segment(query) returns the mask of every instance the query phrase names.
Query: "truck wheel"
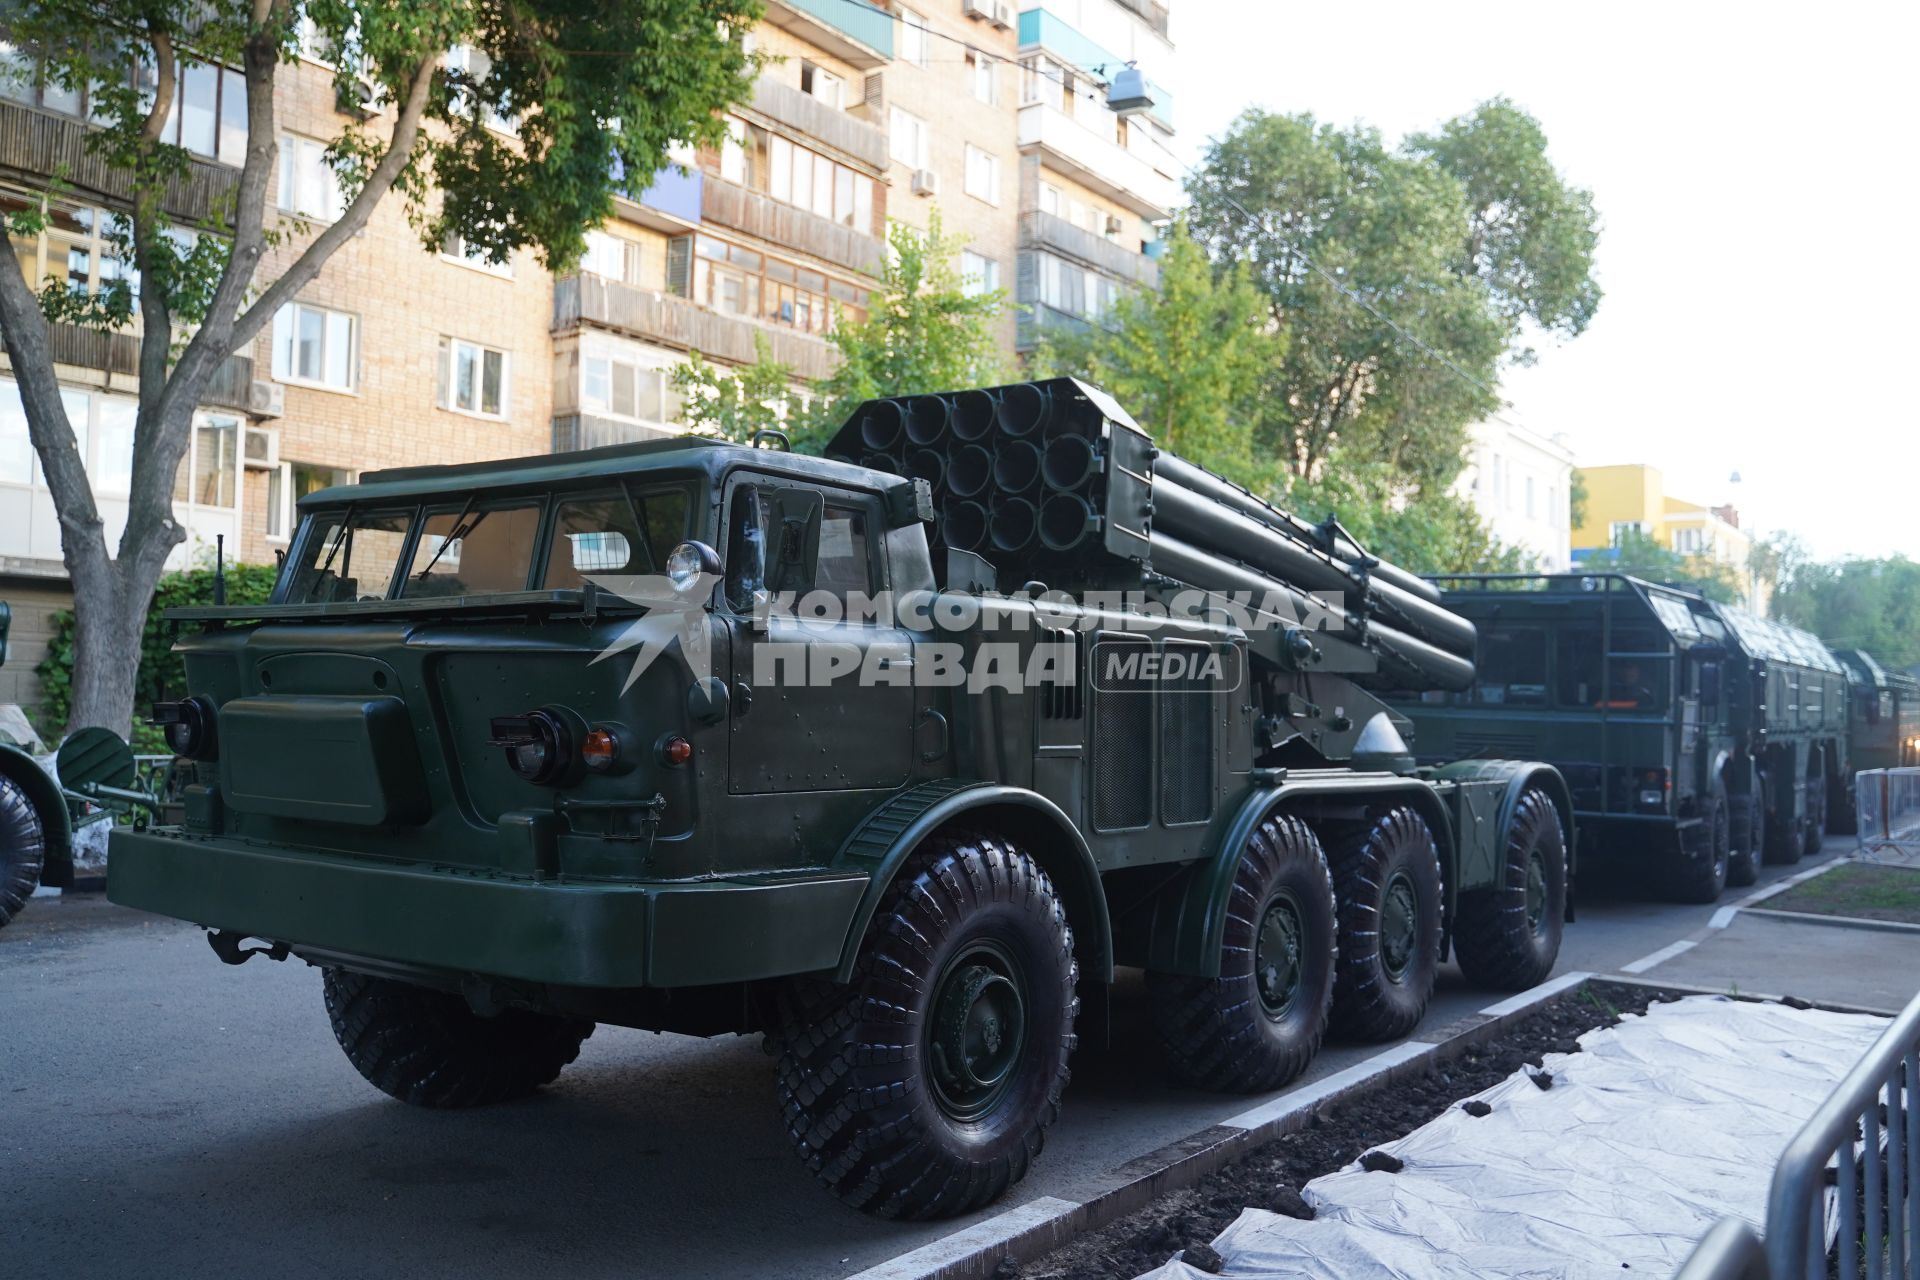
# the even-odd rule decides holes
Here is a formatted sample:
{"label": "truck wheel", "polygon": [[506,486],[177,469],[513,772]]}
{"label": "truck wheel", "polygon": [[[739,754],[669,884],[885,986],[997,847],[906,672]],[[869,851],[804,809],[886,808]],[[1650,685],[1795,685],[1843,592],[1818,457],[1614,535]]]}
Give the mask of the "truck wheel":
{"label": "truck wheel", "polygon": [[24,789],[11,778],[0,774],[0,926],[4,926],[22,909],[39,884],[46,854],[45,827],[39,812]]}
{"label": "truck wheel", "polygon": [[1568,891],[1567,850],[1557,809],[1544,791],[1530,787],[1516,805],[1502,860],[1502,880],[1496,887],[1460,893],[1453,933],[1454,951],[1467,980],[1486,990],[1520,991],[1540,983],[1551,973],[1560,948]]}
{"label": "truck wheel", "polygon": [[1051,882],[1025,852],[1003,839],[968,833],[937,840],[902,867],[879,907],[847,984],[806,977],[783,984],[778,996],[778,1094],[787,1130],[807,1166],[835,1194],[855,1208],[886,1218],[931,1219],[966,1213],[990,1203],[1025,1176],[1059,1111],[1078,1008],[1072,934]]}
{"label": "truck wheel", "polygon": [[1413,1029],[1424,1015],[1439,968],[1442,936],[1442,877],[1436,841],[1427,823],[1410,806],[1393,808],[1366,825],[1328,842],[1338,915],[1338,957],[1331,1018],[1333,1032],[1350,1038],[1377,1041],[1401,1038]]}
{"label": "truck wheel", "polygon": [[1764,815],[1758,798],[1751,794],[1733,797],[1730,803],[1728,884],[1737,887],[1749,886],[1755,883],[1761,861],[1764,830]]}
{"label": "truck wheel", "polygon": [[1281,1087],[1305,1070],[1324,1038],[1333,992],[1337,951],[1337,917],[1331,875],[1320,842],[1301,819],[1277,815],[1259,825],[1241,852],[1224,927],[1220,977],[1206,978],[1149,971],[1147,977],[1154,1021],[1175,1076],[1191,1086],[1225,1092],[1266,1092]]}
{"label": "truck wheel", "polygon": [[552,1080],[575,1058],[594,1023],[513,1009],[490,1018],[479,1016],[458,996],[390,979],[372,977],[338,968],[325,968],[323,979],[326,1007],[336,1038],[356,1069],[374,1086],[402,1101],[429,1108],[464,1108],[525,1097]]}
{"label": "truck wheel", "polygon": [[1789,820],[1780,820],[1777,816],[1764,821],[1765,839],[1763,846],[1766,862],[1772,864],[1791,864],[1799,862],[1805,853],[1805,826],[1803,813]]}
{"label": "truck wheel", "polygon": [[1692,829],[1694,849],[1671,868],[1670,895],[1674,900],[1687,903],[1711,903],[1717,901],[1728,883],[1730,872],[1730,818],[1728,800],[1723,790],[1716,784],[1700,822]]}
{"label": "truck wheel", "polygon": [[1823,845],[1827,812],[1825,779],[1816,775],[1808,781],[1808,798],[1804,837],[1804,854],[1810,856],[1819,853]]}

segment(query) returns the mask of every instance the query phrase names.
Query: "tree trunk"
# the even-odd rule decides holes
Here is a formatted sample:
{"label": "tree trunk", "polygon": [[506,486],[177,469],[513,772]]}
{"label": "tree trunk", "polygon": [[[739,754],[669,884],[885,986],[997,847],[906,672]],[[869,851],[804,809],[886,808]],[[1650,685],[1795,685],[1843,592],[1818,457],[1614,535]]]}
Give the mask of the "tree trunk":
{"label": "tree trunk", "polygon": [[124,735],[135,718],[136,683],[142,634],[153,586],[126,584],[117,566],[107,565],[105,569],[73,574],[75,628],[69,732],[87,726],[104,726]]}

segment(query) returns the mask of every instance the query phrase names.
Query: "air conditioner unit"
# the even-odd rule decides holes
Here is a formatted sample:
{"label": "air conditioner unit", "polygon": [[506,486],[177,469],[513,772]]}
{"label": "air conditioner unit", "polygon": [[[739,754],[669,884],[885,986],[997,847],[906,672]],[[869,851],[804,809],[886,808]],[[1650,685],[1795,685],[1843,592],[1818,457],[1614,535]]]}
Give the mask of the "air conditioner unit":
{"label": "air conditioner unit", "polygon": [[1010,30],[1015,26],[1016,20],[1014,5],[1007,0],[998,0],[993,6],[993,13],[992,22],[995,27],[1005,30]]}
{"label": "air conditioner unit", "polygon": [[257,427],[248,427],[245,432],[243,451],[243,465],[250,469],[275,469],[279,466],[277,432]]}
{"label": "air conditioner unit", "polygon": [[343,112],[365,118],[380,114],[386,108],[386,92],[383,86],[371,77],[363,74],[355,74],[339,85],[336,95],[340,107]]}
{"label": "air conditioner unit", "polygon": [[276,418],[284,415],[284,387],[280,383],[256,379],[250,383],[248,401],[248,412],[255,417]]}
{"label": "air conditioner unit", "polygon": [[884,127],[887,123],[884,73],[874,73],[864,77],[860,101],[853,105],[851,112],[873,125]]}
{"label": "air conditioner unit", "polygon": [[1105,233],[1110,236],[1121,234],[1124,227],[1119,216],[1108,214],[1105,219]]}
{"label": "air conditioner unit", "polygon": [[939,193],[939,178],[935,172],[928,170],[915,170],[912,175],[911,190],[915,196],[937,197]]}
{"label": "air conditioner unit", "polygon": [[966,17],[976,20],[994,21],[996,11],[1000,6],[998,0],[963,0],[963,12]]}

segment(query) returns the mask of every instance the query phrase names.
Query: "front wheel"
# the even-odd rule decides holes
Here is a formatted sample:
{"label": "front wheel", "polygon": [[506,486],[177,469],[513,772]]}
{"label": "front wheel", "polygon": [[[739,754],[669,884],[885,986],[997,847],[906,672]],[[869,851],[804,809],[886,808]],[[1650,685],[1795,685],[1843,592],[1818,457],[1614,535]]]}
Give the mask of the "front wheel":
{"label": "front wheel", "polygon": [[1758,797],[1752,794],[1732,796],[1730,812],[1730,848],[1727,883],[1735,887],[1751,886],[1756,882],[1763,855],[1765,816]]}
{"label": "front wheel", "polygon": [[458,995],[336,968],[326,968],[323,981],[326,1006],[336,1038],[356,1069],[374,1086],[403,1101],[428,1108],[459,1109],[525,1097],[552,1080],[577,1057],[580,1046],[595,1027],[591,1022],[515,1009],[482,1018]]}
{"label": "front wheel", "polygon": [[787,1130],[805,1164],[829,1189],[853,1207],[887,1218],[926,1219],[956,1216],[985,1206],[1025,1176],[1058,1113],[1074,1039],[1076,969],[1071,931],[1049,878],[1024,851],[1007,841],[981,834],[941,837],[902,867],[879,906],[848,983],[801,977],[782,985],[777,1002],[778,1092]]}
{"label": "front wheel", "polygon": [[1675,901],[1704,904],[1713,903],[1721,896],[1729,880],[1731,857],[1729,804],[1723,790],[1716,784],[1708,800],[1707,811],[1690,831],[1685,841],[1693,846],[1671,869],[1670,892]]}
{"label": "front wheel", "polygon": [[1176,1079],[1195,1087],[1224,1092],[1245,1093],[1275,1090],[1302,1073],[1317,1051],[1326,1031],[1335,978],[1337,936],[1334,891],[1326,857],[1314,833],[1298,817],[1276,816],[1263,821],[1246,843],[1239,858],[1223,929],[1219,977],[1209,978],[1149,971],[1148,982],[1154,1022]]}
{"label": "front wheel", "polygon": [[39,812],[25,790],[11,778],[0,774],[0,926],[4,926],[22,909],[37,887],[44,868],[46,845],[45,827]]}
{"label": "front wheel", "polygon": [[1568,870],[1565,834],[1552,799],[1540,788],[1528,788],[1514,809],[1496,885],[1460,893],[1453,938],[1456,957],[1467,980],[1485,989],[1519,992],[1543,981],[1553,970],[1561,942],[1568,892]]}

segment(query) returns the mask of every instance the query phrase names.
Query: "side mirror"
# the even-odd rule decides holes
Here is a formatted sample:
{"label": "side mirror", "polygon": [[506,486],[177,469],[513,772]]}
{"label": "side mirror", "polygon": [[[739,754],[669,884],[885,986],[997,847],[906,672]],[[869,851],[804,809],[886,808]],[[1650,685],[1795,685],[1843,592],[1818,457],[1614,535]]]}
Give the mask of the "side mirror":
{"label": "side mirror", "polygon": [[5,601],[0,601],[0,665],[4,665],[7,656],[8,640],[8,635],[10,624],[10,607]]}
{"label": "side mirror", "polygon": [[791,593],[801,596],[812,589],[818,558],[824,503],[822,496],[813,490],[788,489],[777,491],[773,496],[767,533],[767,587],[773,594]]}

